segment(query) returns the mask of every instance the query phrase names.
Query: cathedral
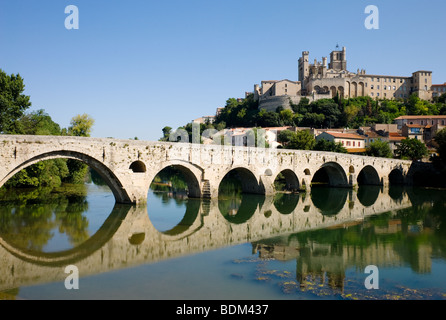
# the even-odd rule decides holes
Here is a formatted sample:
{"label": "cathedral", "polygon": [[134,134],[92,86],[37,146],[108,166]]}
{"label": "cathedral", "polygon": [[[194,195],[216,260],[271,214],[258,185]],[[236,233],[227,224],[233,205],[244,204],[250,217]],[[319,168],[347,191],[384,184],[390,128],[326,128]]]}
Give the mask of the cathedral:
{"label": "cathedral", "polygon": [[259,102],[259,108],[263,108],[269,111],[275,111],[277,107],[290,108],[290,103],[297,104],[303,96],[312,101],[325,98],[332,98],[337,96],[345,98],[352,98],[362,96],[381,99],[394,99],[407,98],[413,93],[417,93],[420,98],[426,100],[432,100],[432,71],[416,71],[409,77],[402,76],[380,75],[367,74],[365,69],[358,69],[356,73],[347,70],[347,54],[345,46],[340,50],[338,46],[330,55],[330,61],[324,56],[321,61],[314,60],[314,63],[310,63],[308,51],[304,51],[298,61],[298,81],[284,80],[276,80],[262,81],[261,85],[255,84],[254,89],[254,96]]}

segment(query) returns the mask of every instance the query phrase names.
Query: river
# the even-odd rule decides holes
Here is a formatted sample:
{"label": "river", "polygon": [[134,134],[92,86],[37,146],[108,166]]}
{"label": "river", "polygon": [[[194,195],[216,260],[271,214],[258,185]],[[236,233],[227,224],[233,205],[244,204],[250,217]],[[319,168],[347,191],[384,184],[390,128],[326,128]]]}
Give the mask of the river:
{"label": "river", "polygon": [[[16,190],[0,193],[0,299],[65,299],[228,299],[295,300],[307,299],[358,300],[446,299],[446,211],[445,190],[395,187],[386,188],[361,186],[358,190],[331,188],[313,188],[311,195],[280,193],[273,197],[231,193],[211,201],[188,199],[185,194],[168,188],[149,191],[147,206],[116,205],[109,187],[90,184],[50,190]],[[74,266],[78,273],[77,287],[67,287],[67,278],[76,275],[67,271],[66,266]],[[366,266],[375,266],[374,272],[366,272]],[[365,283],[373,283],[374,287],[368,289]]]}

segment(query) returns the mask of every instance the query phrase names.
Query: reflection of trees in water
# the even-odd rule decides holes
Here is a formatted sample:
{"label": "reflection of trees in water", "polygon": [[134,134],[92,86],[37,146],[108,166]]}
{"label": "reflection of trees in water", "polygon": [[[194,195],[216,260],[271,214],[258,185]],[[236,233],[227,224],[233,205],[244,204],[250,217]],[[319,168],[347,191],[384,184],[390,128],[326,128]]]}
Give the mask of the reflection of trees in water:
{"label": "reflection of trees in water", "polygon": [[219,186],[219,199],[225,199],[239,196],[243,193],[242,186],[241,178],[236,170],[229,172],[222,180]]}
{"label": "reflection of trees in water", "polygon": [[150,186],[150,188],[154,193],[158,197],[162,199],[164,203],[169,203],[173,198],[178,204],[182,204],[187,197],[188,193],[188,185],[187,180],[183,173],[178,169],[174,167],[167,167],[158,173],[155,177]]}
{"label": "reflection of trees in water", "polygon": [[238,224],[245,223],[253,216],[259,205],[263,204],[264,200],[264,196],[251,194],[243,194],[239,195],[235,195],[231,197],[220,199],[218,201],[219,212],[223,215],[228,222]]}
{"label": "reflection of trees in water", "polygon": [[259,205],[263,203],[264,199],[263,195],[247,194],[243,193],[241,178],[237,171],[231,171],[222,180],[219,187],[219,193],[218,206],[221,214],[231,223],[235,223],[237,224],[246,222],[252,217]]}
{"label": "reflection of trees in water", "polygon": [[86,199],[86,185],[66,185],[58,188],[21,190],[9,189],[0,191],[0,233],[2,238],[11,243],[21,248],[40,251],[54,237],[53,230],[57,228],[60,233],[65,233],[73,247],[85,241],[89,237],[88,230],[88,220],[83,214],[88,208],[88,203]]}
{"label": "reflection of trees in water", "polygon": [[259,241],[252,244],[265,260],[276,259],[283,261],[296,260],[296,277],[297,283],[293,288],[291,279],[287,281],[290,290],[305,290],[307,285],[318,286],[313,281],[318,278],[319,284],[325,284],[332,289],[342,291],[345,284],[345,274],[347,269],[354,267],[361,270],[368,264],[394,266],[408,265],[417,273],[431,273],[432,258],[446,258],[446,204],[444,198],[444,191],[412,188],[407,190],[414,204],[413,207],[372,216],[363,221],[357,222],[347,225],[297,233],[292,235]]}
{"label": "reflection of trees in water", "polygon": [[300,196],[299,194],[298,194],[277,193],[274,197],[274,205],[279,212],[283,214],[289,214],[293,212],[299,202]]}

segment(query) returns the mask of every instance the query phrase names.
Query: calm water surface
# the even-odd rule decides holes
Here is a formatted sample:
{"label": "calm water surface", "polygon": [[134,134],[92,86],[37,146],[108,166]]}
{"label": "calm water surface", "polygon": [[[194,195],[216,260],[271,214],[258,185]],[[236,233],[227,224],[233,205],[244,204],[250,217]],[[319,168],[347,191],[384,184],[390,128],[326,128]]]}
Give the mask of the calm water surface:
{"label": "calm water surface", "polygon": [[[9,299],[267,299],[446,299],[446,221],[445,190],[362,187],[357,191],[333,188],[314,188],[312,194],[279,194],[274,197],[246,195],[226,196],[219,200],[207,201],[189,199],[180,193],[150,191],[147,206],[133,206],[115,205],[114,197],[107,187],[92,185],[53,192],[35,190],[0,194],[0,298]],[[67,290],[64,286],[66,265],[79,267],[79,290]],[[379,271],[379,289],[367,290],[364,285],[367,275],[364,270],[367,265],[376,265]]]}

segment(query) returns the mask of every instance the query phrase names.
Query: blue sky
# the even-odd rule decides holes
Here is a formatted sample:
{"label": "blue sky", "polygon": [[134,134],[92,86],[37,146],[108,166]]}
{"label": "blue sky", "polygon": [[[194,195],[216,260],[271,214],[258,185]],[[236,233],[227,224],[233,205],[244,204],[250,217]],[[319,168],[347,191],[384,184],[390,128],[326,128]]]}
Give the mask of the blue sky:
{"label": "blue sky", "polygon": [[[0,0],[0,68],[9,74],[18,72],[25,80],[27,94],[31,96],[32,110],[45,109],[61,127],[68,127],[71,118],[77,114],[87,113],[96,120],[92,136],[97,137],[134,138],[157,141],[162,135],[161,129],[167,125],[175,128],[203,115],[214,115],[217,107],[223,107],[227,98],[244,96],[245,91],[252,91],[254,85],[264,80],[297,79],[297,61],[303,51],[310,51],[310,61],[327,56],[338,45],[347,47],[348,69],[354,71],[363,67],[369,74],[385,74],[407,76],[418,70],[432,70],[434,83],[446,83],[445,52],[446,4],[444,0],[341,1],[323,0],[310,1],[286,0],[225,0],[156,1],[144,0],[41,0]],[[379,30],[368,30],[363,26],[367,15],[363,12],[367,5],[376,5],[379,10]],[[79,30],[65,29],[65,8],[69,5],[76,5],[79,10]]]}

